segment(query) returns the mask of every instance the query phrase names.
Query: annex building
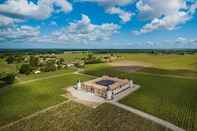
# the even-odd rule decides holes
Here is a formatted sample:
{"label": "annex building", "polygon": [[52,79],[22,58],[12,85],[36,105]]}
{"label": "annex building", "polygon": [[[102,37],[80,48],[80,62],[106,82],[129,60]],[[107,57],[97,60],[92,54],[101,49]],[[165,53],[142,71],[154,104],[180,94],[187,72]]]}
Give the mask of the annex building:
{"label": "annex building", "polygon": [[98,96],[102,97],[106,99],[111,100],[118,94],[121,92],[125,91],[129,88],[132,88],[133,86],[133,82],[132,80],[116,78],[117,77],[102,76],[102,77],[88,81],[80,83],[82,82],[78,81],[75,87],[78,90],[83,90],[91,93]]}

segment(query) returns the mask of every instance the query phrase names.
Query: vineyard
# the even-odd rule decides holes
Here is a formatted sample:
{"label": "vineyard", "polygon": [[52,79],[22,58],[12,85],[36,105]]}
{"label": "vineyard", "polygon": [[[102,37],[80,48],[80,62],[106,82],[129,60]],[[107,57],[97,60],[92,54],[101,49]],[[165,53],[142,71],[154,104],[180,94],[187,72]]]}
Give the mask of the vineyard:
{"label": "vineyard", "polygon": [[120,101],[122,103],[131,106],[149,113],[171,122],[178,126],[183,128],[189,131],[197,131],[197,101],[196,103],[197,97],[197,80],[193,79],[187,79],[168,77],[164,77],[152,75],[142,74],[144,73],[129,73],[116,71],[109,67],[104,65],[93,65],[87,68],[86,73],[93,75],[109,75],[114,76],[131,79],[136,83],[143,87],[138,91]]}
{"label": "vineyard", "polygon": [[25,120],[1,131],[35,131],[40,130],[44,131],[65,130],[71,131],[69,130],[76,131],[113,131],[146,131],[148,130],[153,131],[170,131],[161,126],[151,122],[136,115],[119,108],[111,105],[109,104],[104,104],[95,109],[92,109],[76,103],[70,102],[50,111],[39,115],[28,120]]}

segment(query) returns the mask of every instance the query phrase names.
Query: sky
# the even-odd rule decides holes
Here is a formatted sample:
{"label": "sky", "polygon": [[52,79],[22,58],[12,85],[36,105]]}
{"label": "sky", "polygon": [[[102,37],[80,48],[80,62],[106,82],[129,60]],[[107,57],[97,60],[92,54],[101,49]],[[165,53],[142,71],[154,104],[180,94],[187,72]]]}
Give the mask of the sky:
{"label": "sky", "polygon": [[112,49],[160,49],[183,48],[188,48],[197,49],[197,0],[0,0],[0,48],[54,48],[91,49],[107,48]]}

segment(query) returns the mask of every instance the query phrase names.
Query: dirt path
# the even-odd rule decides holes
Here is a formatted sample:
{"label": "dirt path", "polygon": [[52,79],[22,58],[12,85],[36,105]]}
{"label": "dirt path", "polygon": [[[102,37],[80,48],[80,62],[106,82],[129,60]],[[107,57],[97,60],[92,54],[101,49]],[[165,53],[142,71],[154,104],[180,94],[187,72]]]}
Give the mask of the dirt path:
{"label": "dirt path", "polygon": [[146,113],[141,111],[128,106],[122,104],[117,102],[111,102],[111,104],[121,108],[128,111],[138,115],[144,118],[152,121],[165,127],[174,131],[186,131],[183,129],[178,127],[173,124],[172,124],[167,121],[163,120],[159,118]]}

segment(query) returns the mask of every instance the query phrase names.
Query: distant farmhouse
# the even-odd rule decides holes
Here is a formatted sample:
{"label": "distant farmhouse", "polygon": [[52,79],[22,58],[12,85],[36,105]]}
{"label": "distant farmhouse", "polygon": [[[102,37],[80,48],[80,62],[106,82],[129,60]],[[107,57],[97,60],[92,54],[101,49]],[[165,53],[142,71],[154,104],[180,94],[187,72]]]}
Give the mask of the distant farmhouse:
{"label": "distant farmhouse", "polygon": [[127,79],[122,79],[106,76],[104,76],[102,77],[88,81],[81,83],[79,80],[75,88],[78,90],[84,90],[91,93],[96,94],[94,95],[102,97],[108,100],[112,100],[117,95],[122,92],[128,89],[133,87],[133,82],[131,79],[130,81]]}

